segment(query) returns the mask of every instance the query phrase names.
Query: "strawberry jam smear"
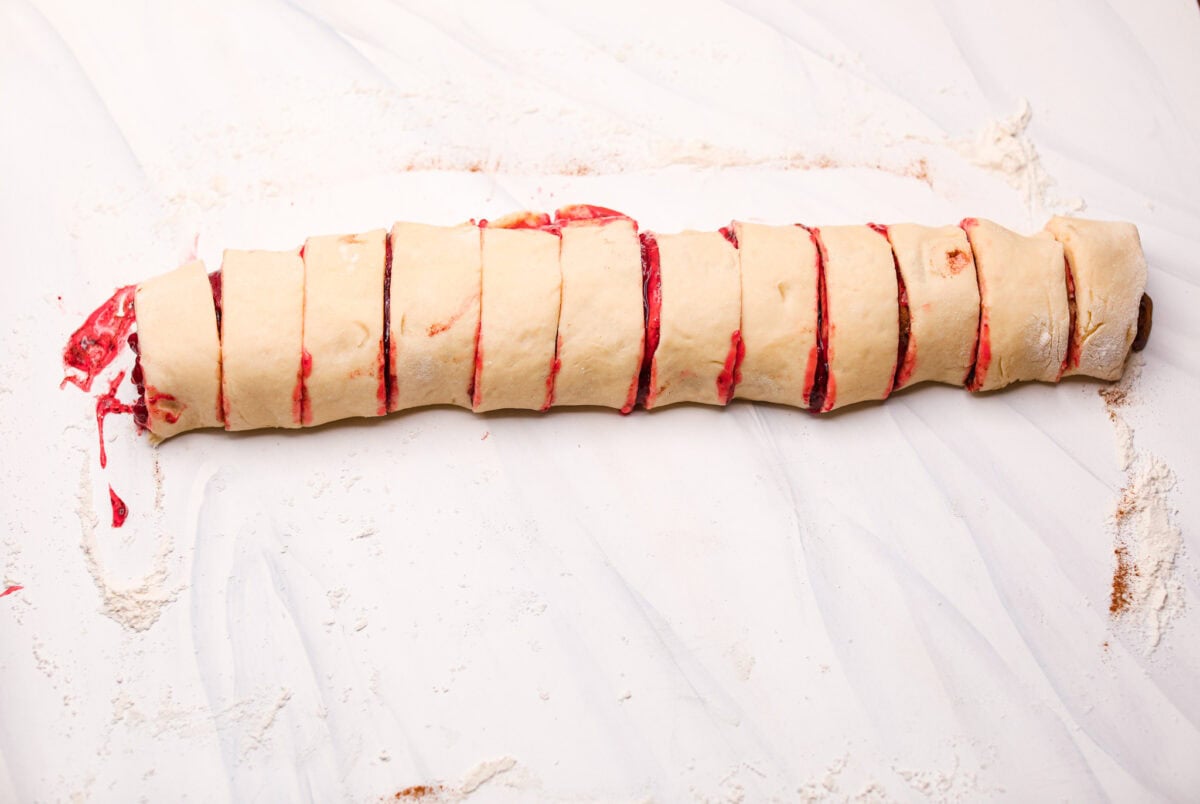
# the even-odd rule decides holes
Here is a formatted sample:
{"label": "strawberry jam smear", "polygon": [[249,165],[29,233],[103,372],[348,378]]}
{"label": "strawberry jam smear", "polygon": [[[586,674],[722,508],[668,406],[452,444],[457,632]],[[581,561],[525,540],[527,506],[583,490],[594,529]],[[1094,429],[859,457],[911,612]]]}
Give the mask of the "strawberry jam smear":
{"label": "strawberry jam smear", "polygon": [[128,508],[122,499],[116,493],[110,484],[109,489],[109,494],[112,511],[112,528],[120,528],[125,522],[129,513]]}
{"label": "strawberry jam smear", "polygon": [[[983,272],[977,268],[976,274],[980,299],[980,310],[979,327],[974,351],[975,359],[964,380],[965,387],[971,391],[979,391],[984,385],[991,360],[990,327],[986,294],[986,284]],[[968,236],[968,242],[970,242],[970,230],[979,224],[976,218],[964,218],[959,225]]]}
{"label": "strawberry jam smear", "polygon": [[89,391],[97,376],[112,363],[125,345],[135,322],[134,301],[136,286],[130,285],[119,289],[105,302],[90,315],[83,325],[72,334],[63,352],[64,365],[68,372],[59,387],[65,387],[67,383],[73,384],[85,392]]}
{"label": "strawberry jam smear", "polygon": [[125,371],[120,371],[111,381],[107,392],[97,397],[96,402],[96,419],[98,430],[100,453],[100,464],[102,468],[106,467],[107,461],[104,439],[104,421],[107,416],[113,414],[135,414],[135,406],[122,402],[117,398],[116,393],[118,388],[125,378]]}
{"label": "strawberry jam smear", "polygon": [[661,317],[662,295],[660,257],[659,248],[654,234],[650,232],[640,233],[642,256],[644,309],[645,323],[645,343],[639,381],[638,399],[644,406],[653,402],[655,380],[654,373],[654,359],[659,343],[661,332]]}

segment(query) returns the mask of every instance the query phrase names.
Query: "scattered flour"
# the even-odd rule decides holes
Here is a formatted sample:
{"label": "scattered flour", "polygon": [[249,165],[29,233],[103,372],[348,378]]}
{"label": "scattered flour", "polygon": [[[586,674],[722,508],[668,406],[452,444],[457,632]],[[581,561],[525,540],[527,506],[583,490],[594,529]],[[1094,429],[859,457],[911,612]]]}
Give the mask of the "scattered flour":
{"label": "scattered flour", "polygon": [[1132,429],[1120,411],[1130,402],[1131,388],[1140,374],[1141,362],[1136,358],[1131,361],[1121,382],[1100,391],[1114,429],[1118,461],[1127,478],[1112,516],[1115,564],[1109,612],[1117,623],[1136,629],[1141,635],[1145,652],[1150,653],[1158,646],[1167,627],[1183,608],[1183,587],[1175,572],[1177,557],[1182,547],[1182,532],[1175,522],[1172,496],[1176,483],[1174,474],[1159,457],[1136,449]]}
{"label": "scattered flour", "polygon": [[1001,175],[1011,187],[1019,191],[1031,220],[1047,212],[1080,212],[1085,205],[1082,199],[1065,200],[1053,195],[1052,190],[1056,183],[1043,166],[1039,153],[1026,131],[1032,119],[1032,109],[1027,99],[1021,98],[1018,112],[1010,117],[991,121],[978,131],[973,138],[949,140],[947,144],[973,164]]}
{"label": "scattered flour", "polygon": [[512,770],[518,764],[514,758],[506,756],[501,758],[482,762],[465,775],[458,789],[463,796],[472,794],[482,786],[496,777]]}

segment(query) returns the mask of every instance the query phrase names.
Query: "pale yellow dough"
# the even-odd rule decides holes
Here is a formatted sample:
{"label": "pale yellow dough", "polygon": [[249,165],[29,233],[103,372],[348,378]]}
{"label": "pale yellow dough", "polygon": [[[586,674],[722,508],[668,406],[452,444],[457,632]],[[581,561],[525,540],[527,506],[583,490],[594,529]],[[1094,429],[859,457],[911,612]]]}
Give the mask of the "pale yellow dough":
{"label": "pale yellow dough", "polygon": [[299,414],[299,386],[301,365],[304,293],[304,264],[297,251],[280,252],[227,250],[224,254],[222,269],[222,381],[227,430],[240,430],[270,427],[292,428],[301,426]]}
{"label": "pale yellow dough", "polygon": [[562,306],[558,328],[560,368],[555,382],[554,405],[594,405],[621,409],[633,400],[643,352],[644,321],[640,243],[635,224],[624,217],[571,222],[562,227]]}
{"label": "pale yellow dough", "polygon": [[979,293],[971,247],[963,230],[959,226],[928,227],[912,224],[893,224],[888,227],[888,234],[900,273],[906,287],[910,316],[910,333],[906,355],[907,377],[901,376],[901,385],[910,385],[926,381],[963,385],[973,365],[979,319]]}
{"label": "pale yellow dough", "polygon": [[383,294],[386,232],[380,229],[361,235],[336,235],[308,238],[303,251],[305,283],[303,344],[311,362],[311,371],[305,383],[311,416],[305,425],[316,425],[344,418],[383,415],[385,404],[381,395],[382,382]]}
{"label": "pale yellow dough", "polygon": [[[981,316],[987,330],[986,343],[980,343],[980,353],[971,390],[987,391],[1001,388],[1018,381],[1056,381],[1061,371],[1069,337],[1069,314],[1063,246],[1046,231],[1027,238],[986,219],[969,219],[963,223],[975,257],[981,300]],[[990,350],[990,358],[983,360],[984,350]]]}
{"label": "pale yellow dough", "polygon": [[220,404],[220,348],[212,290],[203,262],[194,261],[138,285],[135,295],[135,307],[140,358],[146,389],[149,430],[163,439],[191,429],[223,426]]}
{"label": "pale yellow dough", "polygon": [[499,409],[543,409],[548,399],[548,382],[555,358],[556,338],[561,300],[560,239],[557,234],[539,229],[505,229],[485,226],[482,231],[482,279],[481,320],[476,372],[474,409],[480,412]]}
{"label": "pale yellow dough", "polygon": [[885,399],[892,389],[899,341],[899,313],[896,274],[891,248],[886,237],[866,226],[831,226],[818,229],[823,252],[828,328],[828,389],[822,410],[826,411],[864,401]]}
{"label": "pale yellow dough", "polygon": [[1064,373],[1083,375],[1109,380],[1119,379],[1137,329],[1140,302],[1146,286],[1147,268],[1137,228],[1132,223],[1083,220],[1055,216],[1045,228],[1062,244],[1074,278],[1076,309],[1076,323],[1073,352],[1076,357]]}
{"label": "pale yellow dough", "polygon": [[809,232],[800,226],[774,226],[736,222],[734,228],[738,244],[741,286],[741,334],[745,351],[735,395],[740,398],[807,408],[817,360],[818,310],[818,254]]}
{"label": "pale yellow dough", "polygon": [[392,228],[392,259],[390,298],[393,393],[391,411],[442,404],[471,408],[470,390],[474,370],[476,336],[479,325],[481,275],[481,230],[471,223],[450,227],[398,222]]}
{"label": "pale yellow dough", "polygon": [[660,340],[653,359],[646,408],[653,408],[680,402],[694,402],[716,405],[723,404],[717,381],[730,354],[733,334],[740,328],[741,293],[737,250],[721,233],[687,231],[677,234],[657,235],[662,291]]}

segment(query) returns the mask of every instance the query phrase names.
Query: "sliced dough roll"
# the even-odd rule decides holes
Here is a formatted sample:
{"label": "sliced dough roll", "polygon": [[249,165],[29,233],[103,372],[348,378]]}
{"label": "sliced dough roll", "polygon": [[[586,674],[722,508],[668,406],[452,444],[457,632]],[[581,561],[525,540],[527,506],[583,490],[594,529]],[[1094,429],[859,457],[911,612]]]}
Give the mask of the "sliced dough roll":
{"label": "sliced dough roll", "polygon": [[385,264],[385,231],[381,229],[364,234],[319,236],[307,239],[303,252],[305,283],[303,349],[309,371],[305,384],[305,425],[316,425],[344,418],[382,415],[386,413],[386,392],[383,376],[383,291]]}
{"label": "sliced dough roll", "polygon": [[500,409],[543,409],[551,397],[553,388],[557,329],[561,302],[560,239],[556,232],[538,228],[500,228],[490,225],[482,228],[482,291],[479,335],[476,347],[473,408],[479,412]]}
{"label": "sliced dough roll", "polygon": [[302,418],[302,365],[304,302],[304,263],[297,251],[280,252],[227,250],[224,254],[222,268],[222,383],[226,430],[241,430],[266,427],[300,427]]}
{"label": "sliced dough roll", "polygon": [[391,411],[441,404],[472,408],[470,390],[475,369],[476,340],[480,318],[481,256],[481,230],[473,224],[447,227],[397,222],[391,231],[390,328],[392,392]]}
{"label": "sliced dough roll", "polygon": [[898,285],[891,248],[886,237],[866,226],[833,226],[818,229],[818,237],[822,250],[825,286],[825,321],[827,325],[827,386],[822,412],[864,401],[885,399],[892,391],[899,343]]}
{"label": "sliced dough roll", "polygon": [[976,341],[978,336],[980,301],[974,261],[970,245],[962,228],[956,226],[928,227],[911,224],[893,224],[886,228],[906,291],[909,315],[909,334],[906,351],[897,374],[896,388],[927,381],[932,381],[960,385],[964,384],[974,363]]}
{"label": "sliced dough roll", "polygon": [[135,300],[139,357],[143,378],[148,419],[147,426],[154,435],[164,438],[192,429],[224,426],[219,394],[221,383],[220,346],[212,287],[202,262],[194,261],[142,283],[136,289]]}
{"label": "sliced dough roll", "polygon": [[558,371],[554,388],[553,405],[597,405],[629,411],[635,402],[644,342],[641,247],[635,223],[626,217],[572,221],[562,226],[561,266],[562,276],[562,303],[558,329]]}
{"label": "sliced dough roll", "polygon": [[1108,380],[1119,380],[1138,326],[1139,309],[1146,282],[1147,268],[1137,228],[1131,223],[1082,220],[1055,216],[1045,227],[1063,247],[1074,282],[1076,317],[1065,375],[1079,374]]}
{"label": "sliced dough roll", "polygon": [[741,292],[737,249],[720,233],[688,231],[677,234],[656,235],[661,283],[660,338],[652,360],[649,387],[645,404],[646,409],[682,402],[722,405],[727,402],[728,387],[721,381],[723,372],[727,373],[738,346],[741,309]]}
{"label": "sliced dough roll", "polygon": [[809,232],[800,226],[774,226],[735,222],[734,229],[738,245],[741,287],[741,316],[740,331],[745,351],[734,395],[740,398],[808,408],[818,358],[818,251]]}
{"label": "sliced dough roll", "polygon": [[976,264],[981,304],[979,338],[973,379],[968,387],[973,391],[987,391],[1002,388],[1014,382],[1032,380],[1054,382],[1059,377],[1066,353],[1070,330],[1063,246],[1046,231],[1027,238],[988,220],[968,218],[962,224],[970,243]]}

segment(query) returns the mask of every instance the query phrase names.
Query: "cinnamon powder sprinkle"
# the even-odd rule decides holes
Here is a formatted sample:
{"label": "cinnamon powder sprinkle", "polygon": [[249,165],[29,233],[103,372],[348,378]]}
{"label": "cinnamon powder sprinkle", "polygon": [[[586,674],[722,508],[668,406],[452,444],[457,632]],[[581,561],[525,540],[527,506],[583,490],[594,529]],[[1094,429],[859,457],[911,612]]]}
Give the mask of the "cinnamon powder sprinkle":
{"label": "cinnamon powder sprinkle", "polygon": [[1123,613],[1132,603],[1130,584],[1130,577],[1137,574],[1137,566],[1130,563],[1127,548],[1123,546],[1117,546],[1114,551],[1116,559],[1116,567],[1113,575],[1109,610],[1111,615],[1115,617]]}
{"label": "cinnamon powder sprinkle", "polygon": [[441,786],[423,785],[417,785],[408,787],[395,793],[394,800],[417,800],[438,794],[443,789]]}

